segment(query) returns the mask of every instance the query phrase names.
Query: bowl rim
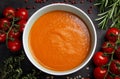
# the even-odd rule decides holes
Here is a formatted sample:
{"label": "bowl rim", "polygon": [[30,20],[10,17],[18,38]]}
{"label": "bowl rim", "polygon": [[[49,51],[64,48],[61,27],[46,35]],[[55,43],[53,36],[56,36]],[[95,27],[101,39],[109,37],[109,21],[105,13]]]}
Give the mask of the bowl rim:
{"label": "bowl rim", "polygon": [[[59,3],[53,3],[55,4],[50,4],[43,7],[36,11],[29,19],[26,24],[25,29],[24,27],[23,37],[22,42],[23,40],[23,47],[25,51],[25,53],[30,62],[36,67],[40,70],[46,73],[53,75],[66,75],[71,74],[81,69],[82,68],[89,62],[93,55],[94,54],[97,43],[97,36],[95,27],[92,21],[86,13],[80,9],[74,6],[69,4]],[[79,66],[81,67],[77,66],[79,67],[68,71],[56,71],[50,70],[37,63],[37,61],[35,61],[35,59],[30,52],[30,50],[28,46],[26,34],[27,34],[27,37],[29,33],[28,32],[28,28],[31,28],[32,26],[33,25],[29,26],[31,24],[29,24],[32,20],[37,14],[38,13],[42,10],[47,9],[45,8],[54,7],[52,6],[56,7],[57,6],[61,6],[70,7],[76,10],[77,11],[81,12],[90,23],[92,27],[91,28],[94,35],[93,34],[94,39],[93,43],[94,42],[91,52],[91,53],[82,65]],[[89,25],[86,26],[89,27]],[[91,31],[89,28],[88,29]]]}

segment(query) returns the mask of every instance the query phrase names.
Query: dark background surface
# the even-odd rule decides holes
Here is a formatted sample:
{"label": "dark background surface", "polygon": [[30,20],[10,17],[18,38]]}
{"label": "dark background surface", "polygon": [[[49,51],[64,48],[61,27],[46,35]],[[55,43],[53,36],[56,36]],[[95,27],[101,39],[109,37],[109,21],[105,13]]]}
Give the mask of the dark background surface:
{"label": "dark background surface", "polygon": [[[63,2],[63,0],[47,0],[47,2],[43,3],[35,3],[35,0],[28,0],[27,4],[26,2],[25,4],[25,0],[0,0],[0,18],[4,17],[2,16],[2,12],[4,8],[10,6],[16,8],[22,8],[20,7],[27,8],[25,7],[31,8],[27,11],[29,11],[29,17],[36,11],[42,7],[49,4],[57,2]],[[90,3],[92,2],[86,0],[82,0],[84,1],[84,3],[80,3],[80,0],[75,0],[78,2],[75,4],[71,4],[73,5],[74,5],[81,9],[86,13],[88,14],[88,15],[92,20],[95,26],[97,33],[97,39],[98,37],[96,51],[99,51],[101,49],[101,45],[103,41],[105,33],[105,30],[102,30],[98,29],[98,22],[95,22],[95,18],[97,18],[97,13],[98,13],[97,9],[94,5],[93,6],[94,2]],[[75,73],[69,75],[61,76],[55,76],[49,75],[45,73],[41,72],[41,79],[94,79],[93,74],[93,70],[95,66],[94,65],[92,59],[91,60],[83,69],[82,69]],[[0,61],[5,60],[3,59],[7,58],[12,55],[10,51],[9,51],[4,43],[0,44]],[[26,74],[28,72],[33,68],[35,67],[30,63],[28,59],[26,57],[26,59],[23,64],[24,70]],[[92,7],[92,13],[90,14],[89,15],[88,10],[92,5],[93,9]],[[68,2],[70,5],[71,3],[72,2]],[[32,8],[35,6],[35,9]]]}

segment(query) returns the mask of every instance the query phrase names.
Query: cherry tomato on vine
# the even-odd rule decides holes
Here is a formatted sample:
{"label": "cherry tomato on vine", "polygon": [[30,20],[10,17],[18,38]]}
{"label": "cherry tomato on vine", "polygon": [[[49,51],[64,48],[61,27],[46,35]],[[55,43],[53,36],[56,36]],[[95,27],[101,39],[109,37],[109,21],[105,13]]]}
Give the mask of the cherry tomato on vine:
{"label": "cherry tomato on vine", "polygon": [[18,40],[14,39],[16,40],[9,40],[8,43],[8,49],[12,52],[16,52],[20,50],[22,45],[21,46],[21,42],[22,41]]}
{"label": "cherry tomato on vine", "polygon": [[28,12],[25,8],[21,8],[17,10],[16,13],[16,17],[20,19],[21,20],[27,20],[28,18]]}
{"label": "cherry tomato on vine", "polygon": [[110,65],[110,71],[115,74],[118,75],[120,74],[120,61],[116,60],[113,60]]}
{"label": "cherry tomato on vine", "polygon": [[106,79],[113,79],[113,77],[111,75],[107,74]]}
{"label": "cherry tomato on vine", "polygon": [[115,50],[115,56],[118,57],[116,58],[120,60],[120,46],[116,48],[118,49]]}
{"label": "cherry tomato on vine", "polygon": [[10,25],[10,23],[8,19],[4,18],[3,18],[1,19],[0,20],[0,29],[5,30],[3,31],[7,31],[9,29]]}
{"label": "cherry tomato on vine", "polygon": [[6,33],[0,32],[0,42],[5,42],[6,38]]}
{"label": "cherry tomato on vine", "polygon": [[120,76],[117,76],[113,79],[120,79]]}
{"label": "cherry tomato on vine", "polygon": [[105,76],[107,72],[107,69],[99,67],[96,67],[94,70],[94,75],[95,79],[104,79]]}
{"label": "cherry tomato on vine", "polygon": [[109,28],[106,33],[106,38],[110,41],[112,42],[116,42],[118,38],[119,30],[118,28],[112,27],[113,28]]}
{"label": "cherry tomato on vine", "polygon": [[7,7],[3,10],[3,14],[6,18],[11,19],[14,17],[15,17],[15,9],[11,7]]}
{"label": "cherry tomato on vine", "polygon": [[21,34],[19,30],[14,28],[13,29],[12,28],[8,34],[9,38],[19,38]]}
{"label": "cherry tomato on vine", "polygon": [[102,66],[108,63],[109,59],[107,56],[105,56],[103,52],[96,52],[93,57],[93,61],[96,66]]}
{"label": "cherry tomato on vine", "polygon": [[18,23],[20,30],[20,32],[23,32],[24,28],[26,24],[26,20],[20,20]]}
{"label": "cherry tomato on vine", "polygon": [[109,54],[113,53],[113,52],[115,48],[115,43],[107,41],[105,42],[104,42],[102,46],[102,50],[106,53],[110,53]]}

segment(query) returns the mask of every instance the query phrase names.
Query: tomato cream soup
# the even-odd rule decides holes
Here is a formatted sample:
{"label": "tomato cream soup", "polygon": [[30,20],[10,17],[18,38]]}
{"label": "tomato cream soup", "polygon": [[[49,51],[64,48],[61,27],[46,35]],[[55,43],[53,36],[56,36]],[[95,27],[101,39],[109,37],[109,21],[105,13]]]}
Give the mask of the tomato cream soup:
{"label": "tomato cream soup", "polygon": [[32,53],[35,58],[39,64],[40,64],[44,67],[51,70],[58,71],[65,71],[70,70],[80,65],[85,59],[89,53],[90,47],[90,34],[88,29],[85,23],[77,16],[69,12],[58,10],[50,12],[49,12],[43,15],[36,20],[31,29],[29,35],[29,46]]}

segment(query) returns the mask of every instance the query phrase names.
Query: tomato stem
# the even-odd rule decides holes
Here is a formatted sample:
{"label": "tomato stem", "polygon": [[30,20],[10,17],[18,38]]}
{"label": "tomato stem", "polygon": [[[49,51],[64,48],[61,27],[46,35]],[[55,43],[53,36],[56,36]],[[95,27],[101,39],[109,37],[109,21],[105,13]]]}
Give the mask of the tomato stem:
{"label": "tomato stem", "polygon": [[15,18],[13,17],[11,26],[10,27],[7,33],[6,34],[6,46],[9,47],[7,46],[9,38],[9,33],[13,27],[15,22]]}
{"label": "tomato stem", "polygon": [[114,54],[115,51],[113,51],[111,55],[111,56],[110,60],[108,64],[107,73],[105,75],[104,79],[106,79],[107,75],[110,71],[110,64],[112,63]]}

